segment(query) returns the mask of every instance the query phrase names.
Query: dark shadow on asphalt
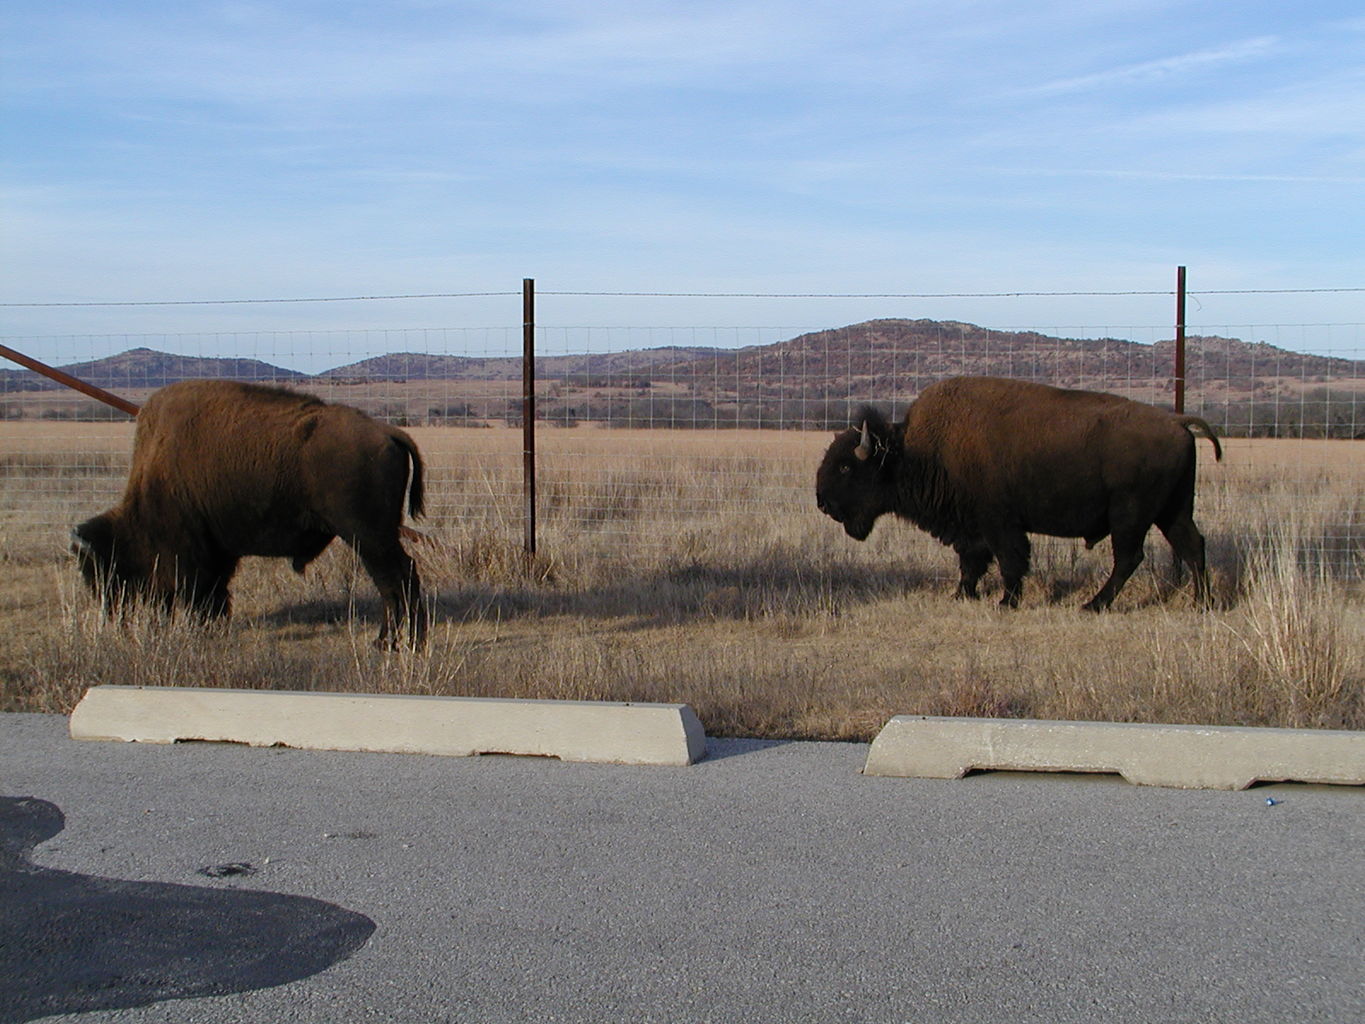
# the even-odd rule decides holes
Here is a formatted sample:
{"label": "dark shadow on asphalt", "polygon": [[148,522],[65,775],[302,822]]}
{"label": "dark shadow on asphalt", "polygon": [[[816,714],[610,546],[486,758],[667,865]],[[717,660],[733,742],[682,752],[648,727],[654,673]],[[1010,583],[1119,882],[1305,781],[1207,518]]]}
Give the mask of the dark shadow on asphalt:
{"label": "dark shadow on asphalt", "polygon": [[267,988],[315,975],[351,955],[363,946],[376,927],[368,917],[316,899],[265,892],[107,879],[35,866],[30,859],[34,847],[61,832],[66,819],[56,805],[40,799],[0,797],[0,1022],[22,1022],[49,1015],[137,1007],[165,1000],[213,996]]}
{"label": "dark shadow on asphalt", "polygon": [[734,757],[756,753],[795,742],[790,740],[771,740],[747,738],[720,738],[708,736],[706,754],[703,760],[712,762]]}

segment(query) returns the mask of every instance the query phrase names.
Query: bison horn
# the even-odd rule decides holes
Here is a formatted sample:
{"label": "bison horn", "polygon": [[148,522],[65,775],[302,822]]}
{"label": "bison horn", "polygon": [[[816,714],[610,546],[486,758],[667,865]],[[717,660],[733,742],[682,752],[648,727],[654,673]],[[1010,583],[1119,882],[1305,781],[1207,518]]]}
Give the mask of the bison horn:
{"label": "bison horn", "polygon": [[855,456],[860,460],[867,460],[872,454],[872,445],[870,435],[866,421],[864,421],[861,427],[861,433],[860,442],[854,452]]}

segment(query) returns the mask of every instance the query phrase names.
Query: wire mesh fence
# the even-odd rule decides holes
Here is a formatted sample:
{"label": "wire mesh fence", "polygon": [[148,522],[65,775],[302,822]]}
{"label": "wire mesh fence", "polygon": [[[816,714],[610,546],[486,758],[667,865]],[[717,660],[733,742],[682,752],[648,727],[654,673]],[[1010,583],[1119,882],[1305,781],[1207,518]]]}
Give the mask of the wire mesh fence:
{"label": "wire mesh fence", "polygon": [[[559,557],[603,561],[626,572],[642,564],[697,562],[718,532],[751,535],[756,558],[774,543],[837,544],[846,539],[814,509],[812,476],[832,431],[849,426],[865,402],[898,416],[931,381],[960,374],[989,374],[1112,392],[1170,408],[1175,394],[1175,348],[1170,325],[982,327],[953,321],[874,319],[842,327],[536,325],[537,525],[542,550]],[[8,344],[140,405],[157,388],[181,379],[219,377],[284,385],[354,406],[413,432],[428,464],[428,530],[455,545],[517,546],[523,537],[522,325],[372,330],[118,334],[6,339]],[[1203,448],[1197,517],[1213,539],[1269,530],[1291,507],[1305,538],[1304,557],[1335,575],[1359,579],[1365,572],[1365,459],[1365,374],[1365,324],[1188,325],[1185,410],[1208,419],[1226,440],[1228,459],[1216,466]],[[133,442],[131,418],[26,370],[0,370],[0,536],[8,559],[63,546],[69,526],[118,500]],[[895,535],[894,544],[933,544],[910,531]]]}

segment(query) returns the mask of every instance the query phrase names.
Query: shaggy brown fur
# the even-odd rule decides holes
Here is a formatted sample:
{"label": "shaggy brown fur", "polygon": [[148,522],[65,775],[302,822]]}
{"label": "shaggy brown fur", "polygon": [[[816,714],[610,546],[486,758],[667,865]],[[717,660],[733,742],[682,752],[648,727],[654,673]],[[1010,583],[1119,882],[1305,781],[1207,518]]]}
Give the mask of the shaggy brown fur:
{"label": "shaggy brown fur", "polygon": [[85,578],[112,609],[130,597],[150,598],[168,606],[180,600],[209,618],[230,613],[229,583],[242,556],[287,557],[299,573],[338,535],[356,550],[384,601],[384,617],[377,644],[393,645],[401,628],[413,643],[421,641],[426,623],[416,568],[399,541],[405,493],[414,518],[423,512],[423,465],[414,441],[403,431],[378,422],[358,410],[280,388],[213,380],[174,383],[154,393],[138,414],[130,476],[120,505],[75,527],[72,544]]}
{"label": "shaggy brown fur", "polygon": [[1144,538],[1153,523],[1165,534],[1179,561],[1191,568],[1199,600],[1207,601],[1204,540],[1193,520],[1195,448],[1191,427],[1209,437],[1220,460],[1221,448],[1209,425],[1199,417],[1177,415],[1121,397],[1000,378],[968,377],[943,380],[925,389],[896,427],[871,407],[861,412],[858,427],[835,436],[817,473],[817,505],[856,539],[866,539],[878,517],[889,512],[914,523],[957,551],[961,573],[958,596],[975,599],[977,584],[993,560],[999,563],[1004,583],[1003,606],[1017,606],[1030,559],[1029,533],[1084,538],[1089,547],[1110,535],[1115,562],[1110,578],[1084,607],[1099,611],[1107,607],[1142,560]]}

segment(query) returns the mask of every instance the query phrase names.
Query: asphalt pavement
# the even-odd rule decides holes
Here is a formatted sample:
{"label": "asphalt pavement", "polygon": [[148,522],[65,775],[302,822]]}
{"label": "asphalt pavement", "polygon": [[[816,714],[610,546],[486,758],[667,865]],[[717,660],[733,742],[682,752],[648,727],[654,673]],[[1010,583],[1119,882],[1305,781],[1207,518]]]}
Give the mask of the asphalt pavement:
{"label": "asphalt pavement", "polygon": [[512,757],[449,758],[251,748],[219,744],[148,745],[71,741],[61,717],[0,714],[0,1023],[68,1013],[68,1020],[146,1022],[536,1021],[781,1022],[1350,1022],[1365,1020],[1365,788],[1278,785],[1231,793],[1144,788],[1103,776],[986,774],[953,781],[862,777],[866,745],[711,740],[708,759],[687,768],[606,766]]}

